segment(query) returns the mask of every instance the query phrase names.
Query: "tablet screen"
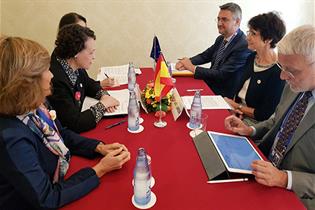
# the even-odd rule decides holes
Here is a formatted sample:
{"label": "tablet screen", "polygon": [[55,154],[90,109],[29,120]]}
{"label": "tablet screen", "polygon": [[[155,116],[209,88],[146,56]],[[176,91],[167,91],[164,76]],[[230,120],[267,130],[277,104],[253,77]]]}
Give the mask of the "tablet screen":
{"label": "tablet screen", "polygon": [[251,173],[252,169],[250,166],[253,160],[263,160],[256,151],[255,149],[250,143],[246,137],[231,135],[220,133],[213,132],[209,131],[208,133],[226,167],[230,172],[247,173]]}

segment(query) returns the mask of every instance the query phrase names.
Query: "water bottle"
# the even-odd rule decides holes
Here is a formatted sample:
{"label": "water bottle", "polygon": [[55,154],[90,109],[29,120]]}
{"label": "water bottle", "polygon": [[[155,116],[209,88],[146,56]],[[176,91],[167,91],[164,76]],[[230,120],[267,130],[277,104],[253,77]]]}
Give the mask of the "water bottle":
{"label": "water bottle", "polygon": [[128,89],[129,91],[133,91],[135,88],[136,80],[136,76],[134,66],[132,62],[129,63],[128,74]]}
{"label": "water bottle", "polygon": [[136,165],[134,169],[134,201],[139,205],[145,205],[149,203],[151,199],[151,175],[146,153],[144,149],[145,148],[139,148],[138,151],[138,155],[136,161]]}
{"label": "water bottle", "polygon": [[131,131],[137,131],[139,128],[139,107],[137,102],[136,95],[134,91],[131,91],[130,94],[129,98],[128,111],[128,129]]}
{"label": "water bottle", "polygon": [[176,82],[176,79],[172,77],[172,69],[171,62],[167,62],[166,64],[167,64],[169,74],[172,80],[173,84],[177,83]]}
{"label": "water bottle", "polygon": [[190,128],[194,129],[199,127],[201,122],[202,108],[201,97],[200,90],[197,90],[195,93],[191,107],[190,113],[190,117],[189,126]]}
{"label": "water bottle", "polygon": [[168,70],[170,77],[172,77],[172,73],[171,62],[166,62],[166,64],[168,68]]}

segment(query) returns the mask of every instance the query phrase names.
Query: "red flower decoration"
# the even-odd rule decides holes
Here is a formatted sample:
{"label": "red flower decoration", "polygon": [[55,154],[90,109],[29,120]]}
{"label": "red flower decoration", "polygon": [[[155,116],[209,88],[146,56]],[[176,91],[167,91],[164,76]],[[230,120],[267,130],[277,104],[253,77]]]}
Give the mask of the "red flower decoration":
{"label": "red flower decoration", "polygon": [[149,88],[153,88],[154,87],[154,83],[152,82],[150,82],[147,84]]}
{"label": "red flower decoration", "polygon": [[75,94],[75,100],[79,101],[81,97],[81,92],[80,91],[76,91]]}

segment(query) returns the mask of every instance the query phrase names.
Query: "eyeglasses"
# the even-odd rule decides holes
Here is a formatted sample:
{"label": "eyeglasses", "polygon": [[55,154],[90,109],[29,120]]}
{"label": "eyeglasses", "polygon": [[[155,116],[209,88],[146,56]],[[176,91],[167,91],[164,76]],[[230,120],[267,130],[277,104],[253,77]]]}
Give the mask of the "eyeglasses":
{"label": "eyeglasses", "polygon": [[222,22],[223,23],[227,23],[231,21],[232,20],[225,17],[219,18],[221,17],[218,17],[213,20],[217,23]]}
{"label": "eyeglasses", "polygon": [[294,73],[291,72],[287,70],[283,67],[282,66],[279,62],[276,62],[276,64],[284,74],[286,74],[290,80],[296,79],[295,78]]}

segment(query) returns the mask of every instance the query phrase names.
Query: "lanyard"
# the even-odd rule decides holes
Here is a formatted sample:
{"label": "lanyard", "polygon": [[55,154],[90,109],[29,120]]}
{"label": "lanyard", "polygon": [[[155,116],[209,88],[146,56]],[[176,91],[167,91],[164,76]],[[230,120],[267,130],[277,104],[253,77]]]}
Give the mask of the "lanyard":
{"label": "lanyard", "polygon": [[57,131],[57,129],[54,122],[51,118],[47,116],[48,112],[47,115],[42,109],[38,108],[36,111],[39,117],[45,121],[48,125],[56,131]]}

